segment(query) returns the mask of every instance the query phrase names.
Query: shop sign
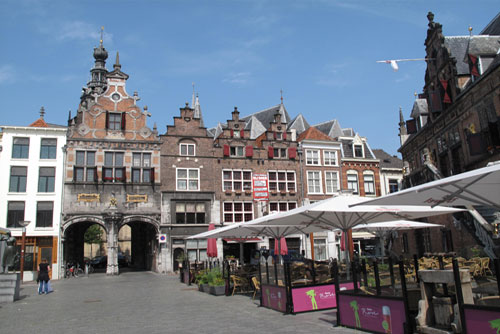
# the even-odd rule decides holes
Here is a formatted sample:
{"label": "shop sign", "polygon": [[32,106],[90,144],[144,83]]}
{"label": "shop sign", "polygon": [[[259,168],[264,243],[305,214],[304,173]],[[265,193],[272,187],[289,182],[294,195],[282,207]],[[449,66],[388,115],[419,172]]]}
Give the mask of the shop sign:
{"label": "shop sign", "polygon": [[269,199],[268,182],[268,178],[267,174],[263,173],[257,173],[253,174],[253,199],[259,201],[265,201]]}
{"label": "shop sign", "polygon": [[100,200],[100,194],[94,194],[80,193],[82,194],[78,194],[77,199],[78,201],[89,202],[99,202]]}
{"label": "shop sign", "polygon": [[135,195],[127,194],[127,202],[147,202],[148,200],[148,195]]}

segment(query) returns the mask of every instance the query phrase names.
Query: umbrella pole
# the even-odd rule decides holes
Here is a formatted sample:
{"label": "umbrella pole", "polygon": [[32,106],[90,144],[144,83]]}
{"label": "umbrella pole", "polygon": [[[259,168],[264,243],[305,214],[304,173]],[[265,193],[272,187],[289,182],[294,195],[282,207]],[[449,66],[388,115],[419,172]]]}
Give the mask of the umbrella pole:
{"label": "umbrella pole", "polygon": [[346,233],[346,235],[344,239],[345,247],[344,254],[345,252],[346,275],[346,279],[349,280],[350,280],[350,268],[349,247],[349,239],[347,235],[347,230],[343,230],[343,233]]}

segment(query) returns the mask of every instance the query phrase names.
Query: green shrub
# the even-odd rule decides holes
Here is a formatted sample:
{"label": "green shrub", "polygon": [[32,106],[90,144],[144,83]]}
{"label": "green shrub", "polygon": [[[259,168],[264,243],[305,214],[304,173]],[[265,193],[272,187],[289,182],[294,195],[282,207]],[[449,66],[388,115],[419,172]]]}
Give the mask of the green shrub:
{"label": "green shrub", "polygon": [[210,283],[209,284],[209,285],[214,286],[223,286],[225,285],[225,281],[222,277],[218,277],[216,278]]}

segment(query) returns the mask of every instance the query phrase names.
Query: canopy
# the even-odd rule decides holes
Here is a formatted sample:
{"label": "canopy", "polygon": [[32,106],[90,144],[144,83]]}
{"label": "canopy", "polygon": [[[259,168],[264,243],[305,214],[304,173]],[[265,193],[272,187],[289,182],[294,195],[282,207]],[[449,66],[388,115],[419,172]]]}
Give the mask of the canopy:
{"label": "canopy", "polygon": [[[500,211],[500,161],[493,165],[452,176],[420,185],[363,202],[362,205],[428,205],[433,206],[437,205],[450,206],[467,206],[482,205],[492,207]],[[359,206],[358,202],[351,206]]]}

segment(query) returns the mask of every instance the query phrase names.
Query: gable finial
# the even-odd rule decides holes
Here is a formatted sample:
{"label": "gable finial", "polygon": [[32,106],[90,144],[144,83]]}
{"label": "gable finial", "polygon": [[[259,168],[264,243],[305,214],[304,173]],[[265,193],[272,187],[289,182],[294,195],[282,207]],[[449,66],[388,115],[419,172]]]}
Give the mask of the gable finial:
{"label": "gable finial", "polygon": [[45,111],[43,105],[40,109],[40,118],[43,119],[44,119]]}
{"label": "gable finial", "polygon": [[102,47],[103,43],[103,40],[104,26],[101,26],[100,40],[100,44]]}
{"label": "gable finial", "polygon": [[283,104],[283,91],[284,90],[280,89],[281,100],[281,104]]}

